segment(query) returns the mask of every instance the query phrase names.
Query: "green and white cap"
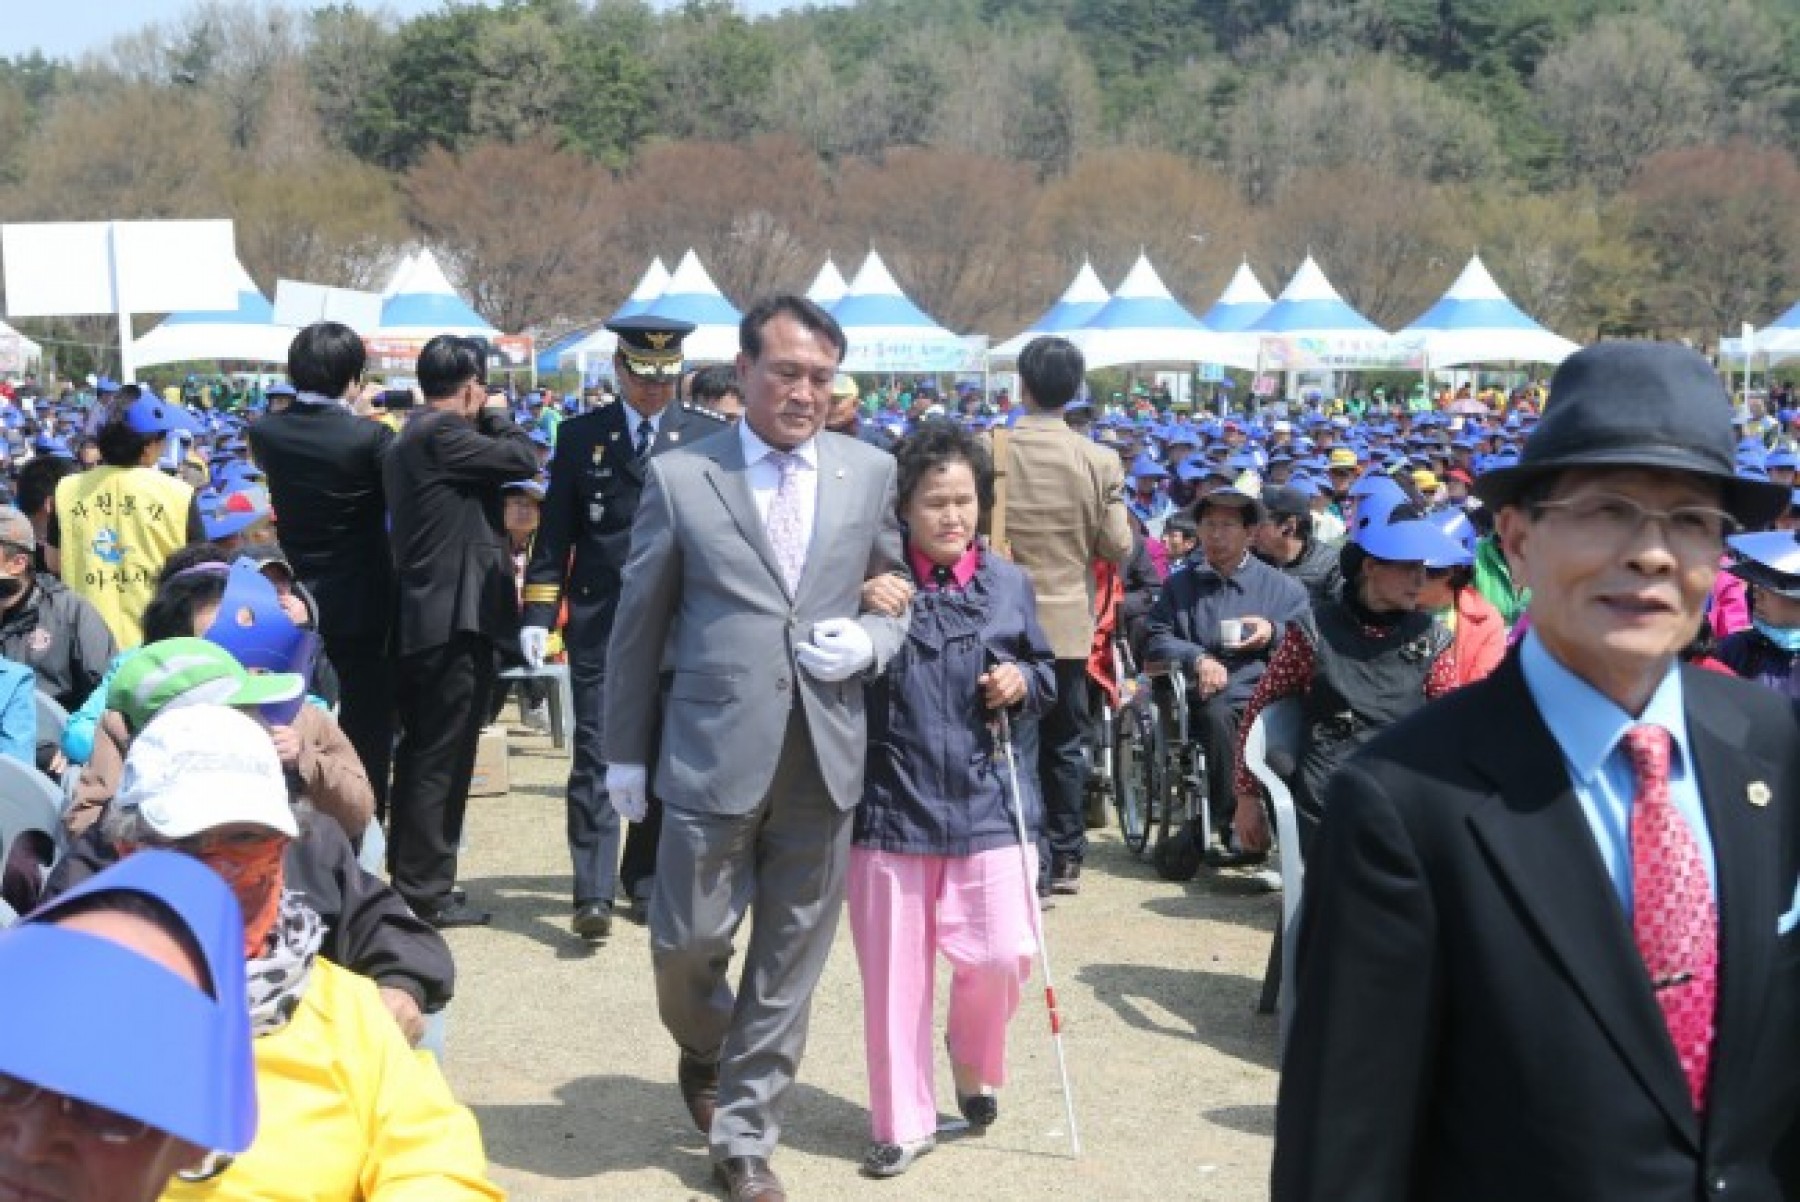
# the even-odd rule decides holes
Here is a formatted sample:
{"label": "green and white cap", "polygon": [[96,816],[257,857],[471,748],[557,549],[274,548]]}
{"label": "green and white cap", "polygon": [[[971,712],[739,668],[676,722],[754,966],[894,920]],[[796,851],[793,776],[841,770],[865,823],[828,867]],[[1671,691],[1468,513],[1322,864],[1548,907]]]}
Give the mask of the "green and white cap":
{"label": "green and white cap", "polygon": [[196,705],[252,706],[289,701],[304,694],[305,678],[293,673],[250,674],[230,653],[216,643],[200,638],[178,637],[146,645],[127,658],[116,671],[107,694],[107,707],[120,713],[135,732],[164,710]]}

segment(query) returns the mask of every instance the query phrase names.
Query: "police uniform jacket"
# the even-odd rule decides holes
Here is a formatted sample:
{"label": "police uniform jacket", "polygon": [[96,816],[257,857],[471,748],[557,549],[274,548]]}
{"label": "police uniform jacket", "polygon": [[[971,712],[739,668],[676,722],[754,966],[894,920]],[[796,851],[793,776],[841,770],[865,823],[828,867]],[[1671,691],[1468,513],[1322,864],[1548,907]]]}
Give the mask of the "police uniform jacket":
{"label": "police uniform jacket", "polygon": [[[648,467],[635,456],[635,433],[627,428],[629,415],[624,404],[614,403],[562,423],[550,465],[550,480],[525,577],[523,625],[555,628],[559,603],[568,599],[567,643],[602,656],[620,592],[620,574],[629,553],[631,530]],[[691,444],[726,427],[727,420],[713,411],[691,404],[673,403],[665,410],[649,452],[650,456]]]}

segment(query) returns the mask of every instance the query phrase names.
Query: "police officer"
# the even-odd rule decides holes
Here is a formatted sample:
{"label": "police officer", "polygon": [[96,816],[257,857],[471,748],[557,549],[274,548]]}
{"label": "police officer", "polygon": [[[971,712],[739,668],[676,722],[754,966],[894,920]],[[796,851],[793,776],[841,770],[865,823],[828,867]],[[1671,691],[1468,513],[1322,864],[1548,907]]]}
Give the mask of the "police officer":
{"label": "police officer", "polygon": [[674,399],[682,370],[682,339],[695,328],[689,323],[646,315],[619,319],[606,327],[619,337],[613,363],[621,390],[620,401],[563,422],[558,432],[540,524],[525,579],[521,650],[528,664],[540,665],[562,599],[569,603],[565,633],[574,696],[576,730],[567,796],[567,831],[573,865],[574,934],[593,943],[610,935],[615,889],[621,875],[637,915],[647,914],[659,812],[653,807],[647,823],[634,826],[620,867],[620,820],[603,791],[602,702],[606,654],[648,456],[693,443],[729,425],[721,415]]}

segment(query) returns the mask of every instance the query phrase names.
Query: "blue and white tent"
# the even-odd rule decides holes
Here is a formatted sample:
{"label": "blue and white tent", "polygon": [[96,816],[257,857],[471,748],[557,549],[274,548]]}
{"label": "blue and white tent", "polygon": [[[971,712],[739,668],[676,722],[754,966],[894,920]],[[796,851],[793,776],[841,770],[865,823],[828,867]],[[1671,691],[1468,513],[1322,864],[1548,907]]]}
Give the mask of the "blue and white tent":
{"label": "blue and white tent", "polygon": [[684,360],[691,363],[719,363],[732,361],[738,353],[741,312],[728,301],[706,271],[694,250],[689,248],[671,275],[665,290],[642,311],[644,315],[690,322],[696,327],[683,341]]}
{"label": "blue and white tent", "polygon": [[[1796,304],[1760,330],[1751,330],[1749,345],[1755,358],[1763,360],[1770,366],[1800,358],[1800,304]],[[1744,357],[1745,339],[1724,339],[1721,343],[1721,359],[1742,364]]]}
{"label": "blue and white tent", "polygon": [[1309,254],[1283,291],[1264,314],[1245,329],[1247,333],[1282,335],[1298,338],[1328,339],[1350,335],[1382,334],[1381,328],[1346,303]]}
{"label": "blue and white tent", "polygon": [[1484,363],[1559,363],[1579,348],[1577,344],[1548,330],[1524,313],[1503,293],[1478,255],[1474,255],[1445,295],[1401,333],[1401,337],[1416,335],[1424,337],[1428,366],[1442,368]]}
{"label": "blue and white tent", "polygon": [[849,340],[849,349],[842,366],[845,372],[891,373],[900,372],[944,372],[964,370],[968,366],[969,346],[964,340],[935,322],[905,295],[877,253],[872,249],[841,299],[830,308]]}
{"label": "blue and white tent", "polygon": [[1063,334],[1081,327],[1091,320],[1112,297],[1088,262],[1084,261],[1076,276],[1054,305],[1042,315],[1025,331],[995,348],[992,353],[996,359],[1012,359],[1034,338],[1049,334]]}
{"label": "blue and white tent", "polygon": [[1068,333],[1069,339],[1082,349],[1090,370],[1130,364],[1180,366],[1202,363],[1230,363],[1231,347],[1225,340],[1176,301],[1145,255],[1141,255],[1111,297],[1083,326]]}
{"label": "blue and white tent", "polygon": [[[659,256],[655,257],[625,301],[607,320],[612,321],[640,314],[669,287],[670,273]],[[613,349],[609,346],[606,353],[610,355]]]}
{"label": "blue and white tent", "polygon": [[274,324],[272,304],[262,295],[243,266],[238,264],[237,305],[229,310],[173,313],[133,344],[133,360],[139,367],[178,362],[223,360],[265,363],[285,363],[289,346],[297,331],[294,327]]}
{"label": "blue and white tent", "polygon": [[1221,333],[1237,333],[1246,330],[1262,318],[1272,306],[1273,301],[1246,260],[1241,264],[1216,302],[1200,319],[1210,328]]}
{"label": "blue and white tent", "polygon": [[541,348],[535,356],[536,371],[540,376],[554,373],[561,369],[563,352],[569,351],[591,336],[597,331],[592,327],[582,327],[566,334]]}
{"label": "blue and white tent", "polygon": [[841,299],[848,290],[848,285],[829,253],[825,262],[805,294],[808,299],[821,306],[829,309]]}
{"label": "blue and white tent", "polygon": [[370,332],[373,337],[428,338],[443,334],[492,337],[500,332],[487,322],[456,292],[433,254],[428,250],[421,250],[411,262],[404,275],[390,284],[391,292],[383,302],[380,329]]}

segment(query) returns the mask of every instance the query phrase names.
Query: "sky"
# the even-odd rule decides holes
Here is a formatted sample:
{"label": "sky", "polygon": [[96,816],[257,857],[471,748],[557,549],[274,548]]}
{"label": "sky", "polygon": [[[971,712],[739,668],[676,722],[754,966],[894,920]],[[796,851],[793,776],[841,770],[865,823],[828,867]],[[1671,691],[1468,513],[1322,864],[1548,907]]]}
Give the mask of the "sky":
{"label": "sky", "polygon": [[[194,0],[0,0],[0,58],[29,53],[35,47],[50,57],[76,58],[88,51],[102,49],[116,37],[152,23],[165,24],[175,20],[191,7]],[[357,0],[359,8],[383,9],[404,18],[441,7],[444,0]],[[739,8],[756,14],[772,12],[786,6],[781,0],[739,0]],[[323,8],[329,0],[285,0],[291,8]],[[246,5],[254,5],[256,0],[241,0]]]}

